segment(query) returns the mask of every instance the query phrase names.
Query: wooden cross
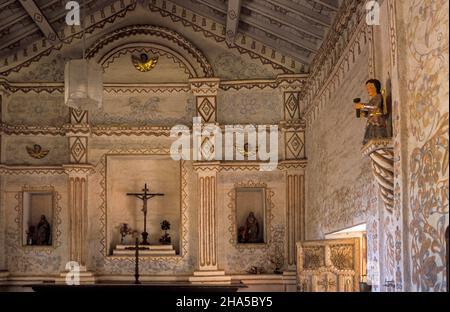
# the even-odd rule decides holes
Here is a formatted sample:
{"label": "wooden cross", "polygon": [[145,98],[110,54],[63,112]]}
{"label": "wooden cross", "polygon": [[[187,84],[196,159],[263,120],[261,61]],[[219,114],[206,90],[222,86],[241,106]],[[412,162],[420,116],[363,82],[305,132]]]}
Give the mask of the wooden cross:
{"label": "wooden cross", "polygon": [[164,194],[158,193],[149,193],[149,190],[146,183],[145,186],[143,190],[142,189],[143,193],[127,193],[127,196],[133,196],[143,201],[143,207],[142,211],[144,214],[144,230],[142,233],[142,239],[143,237],[142,245],[149,245],[148,239],[147,224],[148,201],[149,200],[154,197],[159,196],[164,196]]}

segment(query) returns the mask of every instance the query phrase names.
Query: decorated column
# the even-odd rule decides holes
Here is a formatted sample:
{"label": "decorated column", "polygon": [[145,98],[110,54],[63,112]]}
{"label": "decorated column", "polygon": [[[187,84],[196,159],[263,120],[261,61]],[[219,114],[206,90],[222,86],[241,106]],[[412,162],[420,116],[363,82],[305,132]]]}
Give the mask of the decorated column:
{"label": "decorated column", "polygon": [[73,276],[73,272],[79,269],[79,283],[94,283],[95,279],[94,275],[88,271],[87,266],[88,218],[88,209],[87,205],[88,195],[88,176],[91,172],[93,168],[88,163],[88,140],[90,133],[90,128],[88,122],[88,112],[79,110],[71,109],[71,122],[67,127],[66,132],[69,142],[70,164],[64,165],[63,166],[68,177],[69,203],[68,201],[69,217],[69,261],[72,263],[65,266],[66,272],[62,274],[66,277],[66,282],[78,278]]}
{"label": "decorated column", "polygon": [[226,276],[224,271],[219,270],[218,260],[217,243],[217,173],[220,168],[220,162],[214,161],[214,157],[216,150],[215,141],[216,135],[221,135],[221,131],[218,127],[217,118],[217,94],[220,81],[216,78],[203,78],[199,79],[190,79],[191,89],[196,99],[196,111],[201,123],[195,123],[193,128],[203,134],[199,138],[193,137],[198,142],[194,144],[194,152],[199,157],[195,158],[194,168],[197,173],[198,195],[198,261],[197,268],[190,280],[191,283],[217,284],[230,283],[232,278]]}
{"label": "decorated column", "polygon": [[294,273],[296,268],[296,243],[304,240],[305,226],[305,217],[304,213],[305,207],[305,179],[304,168],[306,164],[305,145],[305,126],[301,112],[301,91],[303,87],[305,79],[304,75],[280,75],[278,78],[283,101],[283,120],[281,124],[282,139],[284,144],[284,159],[281,164],[284,164],[286,179],[286,253],[285,258],[287,271],[285,274]]}
{"label": "decorated column", "polygon": [[[0,228],[5,230],[5,205],[3,205],[3,178],[0,174]],[[6,265],[5,252],[0,257],[0,283],[7,280],[8,276],[8,271],[4,270]],[[0,233],[0,250],[5,250],[5,233]],[[0,93],[0,127],[3,127],[2,106],[2,96]],[[2,162],[2,136],[0,130],[0,165]]]}

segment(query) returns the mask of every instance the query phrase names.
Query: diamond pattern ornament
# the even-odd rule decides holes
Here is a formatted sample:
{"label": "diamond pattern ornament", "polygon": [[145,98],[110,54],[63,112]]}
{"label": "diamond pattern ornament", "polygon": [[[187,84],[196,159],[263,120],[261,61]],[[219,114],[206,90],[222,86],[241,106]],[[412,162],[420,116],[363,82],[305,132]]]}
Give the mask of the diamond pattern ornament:
{"label": "diamond pattern ornament", "polygon": [[298,134],[299,133],[294,133],[288,141],[287,144],[288,149],[293,157],[293,158],[297,159],[300,158],[302,152],[304,147],[304,143],[302,139]]}
{"label": "diamond pattern ornament", "polygon": [[299,106],[299,102],[298,93],[289,93],[285,95],[289,97],[287,99],[285,102],[285,108],[288,113],[289,117],[292,119],[294,119],[298,110]]}
{"label": "diamond pattern ornament", "polygon": [[84,145],[80,138],[75,138],[75,139],[71,145],[71,154],[72,158],[75,163],[81,163],[84,159],[86,155],[86,150],[85,143]]}
{"label": "diamond pattern ornament", "polygon": [[213,115],[215,114],[215,108],[213,104],[211,102],[209,98],[203,98],[198,106],[198,112],[204,121],[207,122],[214,121],[212,120],[211,120]]}
{"label": "diamond pattern ornament", "polygon": [[202,159],[207,160],[213,160],[215,155],[215,148],[213,142],[211,141],[215,139],[213,138],[207,137],[202,141],[201,148]]}

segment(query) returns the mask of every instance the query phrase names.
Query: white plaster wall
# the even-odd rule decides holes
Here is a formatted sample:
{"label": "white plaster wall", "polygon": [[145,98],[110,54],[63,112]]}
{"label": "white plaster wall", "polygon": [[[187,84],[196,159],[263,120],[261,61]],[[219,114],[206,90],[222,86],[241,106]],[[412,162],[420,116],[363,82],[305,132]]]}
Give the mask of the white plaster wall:
{"label": "white plaster wall", "polygon": [[366,120],[356,118],[353,102],[353,98],[359,97],[367,101],[367,92],[365,88],[365,82],[368,78],[368,51],[366,47],[359,56],[346,74],[341,83],[331,95],[311,126],[306,131],[306,154],[309,161],[306,171],[306,215],[307,233],[306,237],[308,240],[323,239],[325,234],[366,222],[367,214],[370,210],[377,208],[377,187],[374,183],[369,159],[362,156],[361,150]]}

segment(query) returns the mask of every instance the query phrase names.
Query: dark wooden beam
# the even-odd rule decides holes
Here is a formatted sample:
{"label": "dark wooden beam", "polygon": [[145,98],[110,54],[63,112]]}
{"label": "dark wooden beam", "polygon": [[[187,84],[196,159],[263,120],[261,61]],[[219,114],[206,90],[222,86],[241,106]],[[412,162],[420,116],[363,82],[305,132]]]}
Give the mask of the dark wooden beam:
{"label": "dark wooden beam", "polygon": [[240,17],[241,5],[241,0],[228,0],[227,16],[226,27],[226,39],[227,43],[232,44],[234,44],[235,39],[238,32],[239,21]]}

